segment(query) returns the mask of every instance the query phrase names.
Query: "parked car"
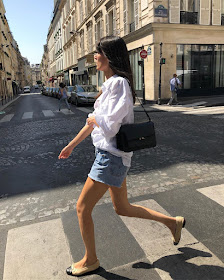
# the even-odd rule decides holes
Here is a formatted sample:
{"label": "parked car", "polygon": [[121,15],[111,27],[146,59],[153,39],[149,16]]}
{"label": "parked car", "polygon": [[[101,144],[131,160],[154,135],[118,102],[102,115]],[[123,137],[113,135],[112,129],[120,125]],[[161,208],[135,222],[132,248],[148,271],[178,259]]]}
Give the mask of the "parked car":
{"label": "parked car", "polygon": [[31,89],[30,86],[26,86],[23,88],[23,92],[26,93],[30,93]]}
{"label": "parked car", "polygon": [[46,87],[45,92],[42,93],[47,96],[48,95],[49,87]]}
{"label": "parked car", "polygon": [[39,89],[39,86],[37,85],[34,86],[35,89]]}
{"label": "parked car", "polygon": [[41,89],[41,94],[46,95],[46,86],[42,86]]}
{"label": "parked car", "polygon": [[53,89],[52,87],[52,97],[57,97],[56,89],[58,89],[54,87]]}
{"label": "parked car", "polygon": [[48,96],[52,97],[54,95],[52,93],[54,88],[52,87],[50,87],[48,92]]}
{"label": "parked car", "polygon": [[58,87],[56,88],[55,89],[55,96],[54,97],[58,99],[59,99],[59,87]]}
{"label": "parked car", "polygon": [[75,88],[75,86],[67,86],[67,93],[68,101],[71,102],[71,94],[72,92]]}
{"label": "parked car", "polygon": [[77,106],[79,106],[82,104],[89,104],[93,105],[99,92],[98,91],[96,87],[97,86],[89,85],[76,85],[75,84],[74,89],[71,93],[71,103],[73,103]]}

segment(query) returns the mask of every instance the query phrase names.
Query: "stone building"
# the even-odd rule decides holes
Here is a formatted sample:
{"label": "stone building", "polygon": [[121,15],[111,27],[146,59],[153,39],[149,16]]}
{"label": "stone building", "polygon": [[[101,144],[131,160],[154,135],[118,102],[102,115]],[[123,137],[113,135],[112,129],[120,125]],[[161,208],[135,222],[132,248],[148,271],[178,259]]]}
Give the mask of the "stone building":
{"label": "stone building", "polygon": [[44,86],[48,85],[49,80],[48,71],[48,48],[46,43],[44,46],[44,52],[42,57],[41,66],[40,64],[41,72],[41,80]]}
{"label": "stone building", "polygon": [[[150,101],[156,101],[160,99],[166,99],[170,98],[169,83],[170,79],[176,72],[182,83],[181,95],[212,95],[224,92],[224,0],[121,0],[58,0],[58,12],[61,17],[62,26],[63,58],[64,79],[67,84],[84,83],[96,84],[100,87],[105,79],[102,73],[96,71],[93,56],[96,44],[101,37],[108,35],[117,35],[123,37],[128,47],[133,72],[136,91],[138,95]],[[139,54],[143,48],[147,51],[147,58],[142,60]],[[55,70],[52,75],[57,75]]]}
{"label": "stone building", "polygon": [[1,103],[6,102],[14,97],[19,92],[19,88],[24,86],[24,63],[17,43],[13,37],[5,14],[6,13],[3,2],[4,1],[0,0],[0,59],[0,95]]}
{"label": "stone building", "polygon": [[27,58],[23,57],[24,65],[24,69],[25,85],[27,86],[31,86],[32,84],[32,76],[30,63]]}
{"label": "stone building", "polygon": [[31,68],[32,84],[33,86],[41,82],[41,71],[40,64],[31,64]]}

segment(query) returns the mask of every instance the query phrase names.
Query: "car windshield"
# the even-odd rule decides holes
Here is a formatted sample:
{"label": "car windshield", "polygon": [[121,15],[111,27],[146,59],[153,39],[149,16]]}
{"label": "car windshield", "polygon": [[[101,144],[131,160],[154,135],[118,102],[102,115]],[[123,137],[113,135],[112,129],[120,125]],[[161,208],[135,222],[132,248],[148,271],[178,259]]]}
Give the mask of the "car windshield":
{"label": "car windshield", "polygon": [[67,88],[68,92],[72,92],[74,90],[74,86],[68,86]]}
{"label": "car windshield", "polygon": [[76,88],[77,88],[77,92],[85,92],[85,89],[81,86],[77,85]]}
{"label": "car windshield", "polygon": [[91,85],[84,85],[82,86],[77,86],[78,93],[79,92],[98,92],[97,88],[95,87],[97,86]]}

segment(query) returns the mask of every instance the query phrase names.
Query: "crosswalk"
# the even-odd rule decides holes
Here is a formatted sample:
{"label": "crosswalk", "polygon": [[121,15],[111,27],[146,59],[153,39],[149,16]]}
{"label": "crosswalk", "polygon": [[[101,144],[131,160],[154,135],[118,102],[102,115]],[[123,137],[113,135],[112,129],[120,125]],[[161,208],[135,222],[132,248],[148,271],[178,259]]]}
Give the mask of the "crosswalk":
{"label": "crosswalk", "polygon": [[[50,110],[43,110],[40,112],[42,115],[43,116],[47,118],[52,118],[60,115],[61,114],[68,116],[70,115],[74,115],[74,112],[70,111],[67,109],[61,109],[60,111]],[[11,121],[18,116],[16,115],[18,114],[6,114],[0,119],[0,123],[6,123]],[[21,120],[30,120],[34,119],[35,113],[36,112],[24,112],[22,115]],[[91,109],[85,108],[78,108],[76,109],[86,113],[91,113],[92,111]]]}
{"label": "crosswalk", "polygon": [[[98,256],[101,262],[101,266],[106,270],[106,275],[102,274],[89,276],[85,279],[136,279],[146,280],[150,279],[155,280],[159,279],[164,280],[178,279],[183,280],[215,279],[219,280],[224,279],[224,263],[210,250],[185,228],[183,229],[181,243],[177,246],[173,246],[171,240],[171,235],[168,229],[163,225],[153,221],[147,221],[142,219],[123,217],[118,217],[114,212],[112,206],[104,205],[98,205],[93,215]],[[3,280],[21,279],[25,280],[32,279],[61,279],[59,280],[70,279],[65,273],[65,269],[73,260],[76,261],[82,257],[83,248],[79,231],[78,221],[74,210],[66,213],[63,213],[60,218],[29,225],[22,226],[8,231],[5,259],[4,275]],[[197,189],[197,192],[201,195],[224,207],[224,184]],[[148,199],[134,203],[155,210],[167,215],[170,215],[155,199]],[[146,262],[139,262],[139,258],[144,258]],[[150,273],[151,271],[155,271],[154,277]],[[137,274],[138,276],[134,278],[129,277]],[[190,224],[191,220],[186,222]],[[222,243],[218,246],[224,246]],[[114,278],[110,275],[116,275]]]}
{"label": "crosswalk", "polygon": [[[220,119],[224,119],[224,106],[214,107],[198,107],[196,108],[188,105],[184,106],[175,106],[155,105],[151,105],[149,110],[153,109],[170,112],[174,112],[179,113],[186,115],[205,116],[209,116],[213,118]],[[42,110],[40,113],[46,118],[52,118],[58,116],[58,114],[63,114],[68,116],[70,115],[74,115],[74,113],[73,112],[66,109],[61,109],[61,111],[60,112],[56,110]],[[16,119],[16,114],[12,114],[10,113],[5,115],[0,119],[0,123],[6,123],[12,121],[15,117]],[[21,120],[30,120],[34,119],[35,113],[31,111],[32,112],[24,112],[21,118]],[[90,113],[94,110],[92,108],[78,107],[76,109],[85,113]],[[137,107],[136,106],[134,110],[138,111]]]}
{"label": "crosswalk", "polygon": [[185,105],[180,105],[182,106],[177,105],[172,106],[162,105],[152,105],[151,108],[152,108],[163,111],[170,112],[175,112],[180,113],[186,115],[205,116],[210,116],[213,118],[224,118],[224,106],[205,107],[201,106],[199,108],[197,104],[202,105],[198,103],[195,103],[195,106]]}

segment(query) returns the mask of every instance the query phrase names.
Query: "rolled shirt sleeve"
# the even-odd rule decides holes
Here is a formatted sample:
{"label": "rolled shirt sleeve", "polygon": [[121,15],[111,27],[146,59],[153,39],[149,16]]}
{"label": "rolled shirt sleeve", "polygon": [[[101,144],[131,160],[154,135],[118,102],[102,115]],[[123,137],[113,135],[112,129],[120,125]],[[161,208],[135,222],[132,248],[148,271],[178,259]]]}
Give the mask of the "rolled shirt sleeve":
{"label": "rolled shirt sleeve", "polygon": [[132,95],[129,84],[128,84],[127,80],[123,78],[124,79],[120,79],[113,84],[111,88],[110,96],[108,102],[108,109],[107,114],[103,115],[97,115],[96,113],[95,117],[96,121],[100,128],[101,132],[104,136],[104,137],[108,138],[114,137],[118,132],[122,123],[122,121],[127,114],[128,114],[128,110],[129,106],[133,106],[133,101]]}

